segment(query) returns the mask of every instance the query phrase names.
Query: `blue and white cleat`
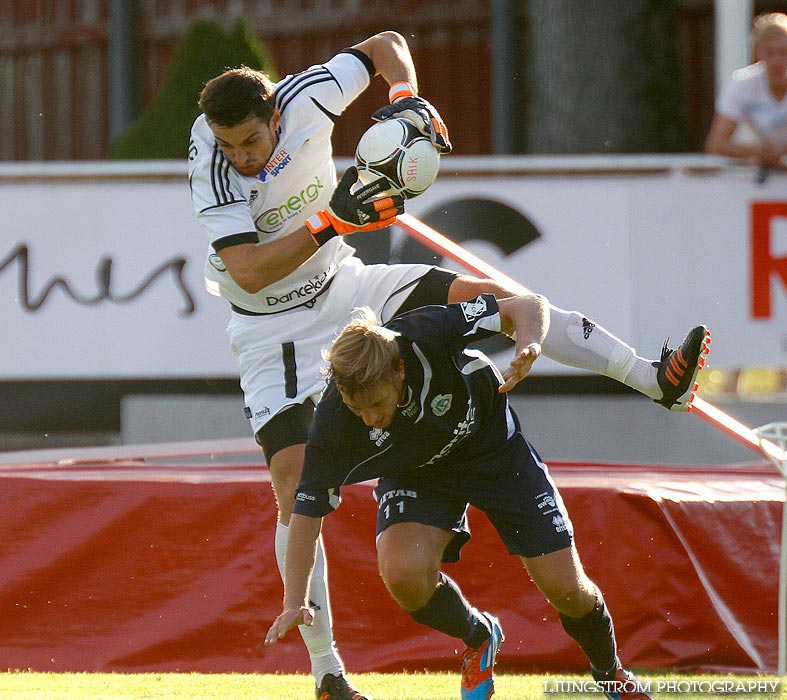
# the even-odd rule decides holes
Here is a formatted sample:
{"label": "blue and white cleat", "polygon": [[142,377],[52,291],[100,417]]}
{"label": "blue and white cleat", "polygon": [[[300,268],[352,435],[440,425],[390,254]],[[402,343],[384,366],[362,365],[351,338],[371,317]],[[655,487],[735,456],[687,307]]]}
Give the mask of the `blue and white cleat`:
{"label": "blue and white cleat", "polygon": [[497,618],[486,612],[481,613],[489,621],[492,630],[491,637],[478,648],[466,648],[463,654],[462,667],[461,696],[462,700],[489,700],[494,693],[494,666],[499,647],[505,638],[500,624]]}

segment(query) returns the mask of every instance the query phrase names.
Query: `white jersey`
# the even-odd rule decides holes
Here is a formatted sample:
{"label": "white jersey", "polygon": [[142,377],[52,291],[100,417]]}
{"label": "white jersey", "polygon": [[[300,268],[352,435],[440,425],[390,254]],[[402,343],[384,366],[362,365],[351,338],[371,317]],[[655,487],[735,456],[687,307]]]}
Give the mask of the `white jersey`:
{"label": "white jersey", "polygon": [[353,254],[355,250],[337,236],[315,250],[314,254],[289,275],[253,294],[246,292],[237,285],[212,247],[219,240],[236,238],[240,242],[252,241],[259,245],[282,238],[303,226],[307,218],[327,206],[336,183],[331,142],[334,120],[369,85],[371,64],[355,51],[344,51],[326,63],[286,77],[275,85],[275,104],[281,115],[277,146],[259,177],[246,177],[237,172],[219,148],[204,116],[198,117],[192,128],[189,149],[189,183],[197,218],[207,232],[210,245],[205,266],[205,280],[208,291],[247,311],[264,314],[276,313],[312,302],[334,275],[340,262]]}
{"label": "white jersey", "polygon": [[[732,81],[724,90],[717,104],[716,111],[743,126],[744,140],[757,141],[766,138],[783,144],[787,142],[787,96],[778,102],[770,90],[765,66],[761,63],[756,63],[735,71],[732,76]],[[747,126],[749,133],[746,137]]]}

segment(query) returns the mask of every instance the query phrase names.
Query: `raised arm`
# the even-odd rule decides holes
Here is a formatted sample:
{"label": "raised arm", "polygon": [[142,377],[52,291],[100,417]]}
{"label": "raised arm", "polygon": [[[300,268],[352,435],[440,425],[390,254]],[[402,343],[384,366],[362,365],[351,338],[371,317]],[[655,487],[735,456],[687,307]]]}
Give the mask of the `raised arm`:
{"label": "raised arm", "polygon": [[418,94],[418,86],[415,68],[409,48],[403,36],[393,31],[387,31],[376,35],[352,47],[365,53],[372,60],[378,75],[382,76],[390,86],[389,93],[390,104],[375,111],[371,118],[380,121],[394,117],[405,118],[415,125],[424,135],[428,136],[441,153],[450,153],[452,149],[447,128],[436,108]]}
{"label": "raised arm", "polygon": [[402,35],[394,31],[384,31],[369,38],[351,47],[364,53],[372,62],[377,73],[390,85],[399,82],[407,82],[417,91],[417,77],[412,57],[407,43]]}

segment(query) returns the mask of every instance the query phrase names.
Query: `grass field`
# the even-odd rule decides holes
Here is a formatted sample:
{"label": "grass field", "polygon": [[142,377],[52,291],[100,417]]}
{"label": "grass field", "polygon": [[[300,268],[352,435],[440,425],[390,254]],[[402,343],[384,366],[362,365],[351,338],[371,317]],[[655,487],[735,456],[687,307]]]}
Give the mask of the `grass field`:
{"label": "grass field", "polygon": [[[225,674],[64,674],[9,672],[0,674],[0,699],[8,700],[314,700],[314,687],[310,675]],[[787,684],[772,676],[693,675],[652,674],[640,673],[640,681],[649,684],[654,698],[698,698],[704,700],[787,700]],[[374,700],[456,700],[459,696],[459,674],[434,673],[430,674],[355,674],[350,677],[356,687],[373,696]],[[499,674],[497,678],[495,700],[603,700],[603,695],[589,688],[589,678],[583,676]]]}

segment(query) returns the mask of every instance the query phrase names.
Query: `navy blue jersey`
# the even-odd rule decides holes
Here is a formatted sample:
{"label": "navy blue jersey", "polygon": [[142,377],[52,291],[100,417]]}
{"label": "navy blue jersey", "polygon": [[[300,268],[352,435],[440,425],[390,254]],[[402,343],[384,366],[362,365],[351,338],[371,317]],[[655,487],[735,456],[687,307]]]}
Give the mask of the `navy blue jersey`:
{"label": "navy blue jersey", "polygon": [[490,458],[517,429],[516,419],[508,407],[507,395],[498,392],[501,380],[498,370],[484,354],[466,346],[501,332],[501,319],[496,299],[492,294],[484,294],[472,301],[444,306],[424,306],[393,319],[384,326],[401,334],[397,339],[405,370],[405,400],[386,429],[368,427],[344,405],[336,386],[329,381],[317,407],[307,446],[304,466],[293,512],[313,517],[321,517],[338,507],[340,486],[381,477],[398,475],[418,469],[423,477],[432,471],[444,478],[449,471],[460,476],[464,465],[493,462]]}

